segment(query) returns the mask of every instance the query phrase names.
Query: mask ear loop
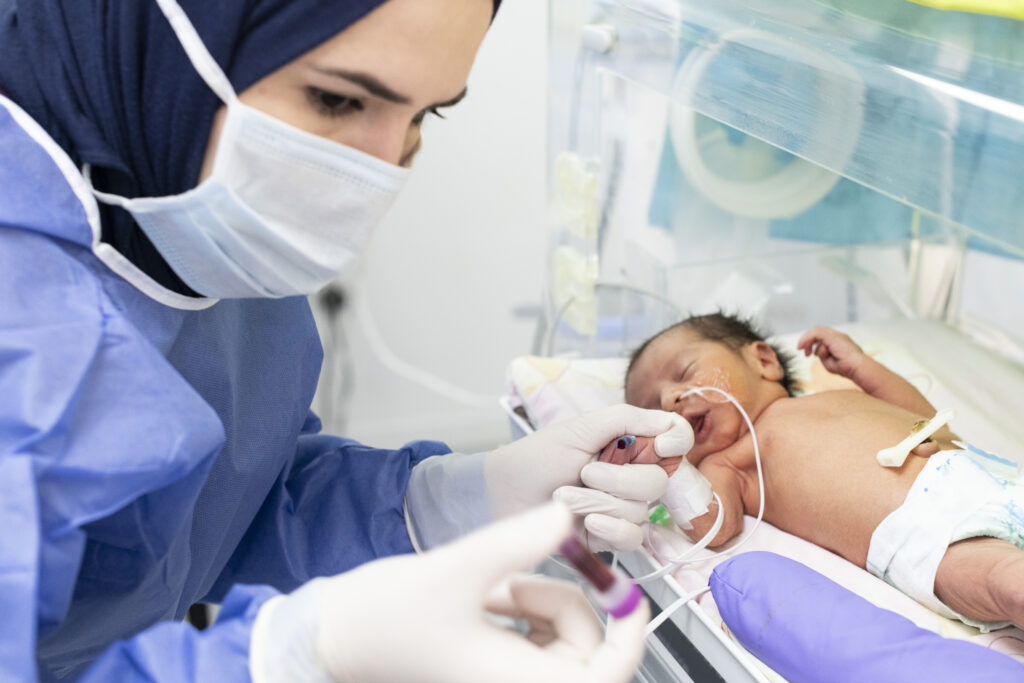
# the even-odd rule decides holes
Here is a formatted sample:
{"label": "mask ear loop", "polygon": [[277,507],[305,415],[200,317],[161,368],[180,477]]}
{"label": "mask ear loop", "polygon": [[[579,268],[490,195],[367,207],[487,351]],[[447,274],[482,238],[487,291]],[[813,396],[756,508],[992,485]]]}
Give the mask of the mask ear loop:
{"label": "mask ear loop", "polygon": [[[197,73],[212,91],[227,105],[237,101],[237,96],[228,78],[208,50],[181,6],[174,0],[155,0],[166,18]],[[129,202],[126,198],[96,190],[91,179],[91,164],[84,164],[81,172],[92,193],[104,203],[126,208]]]}
{"label": "mask ear loop", "polygon": [[202,79],[225,104],[230,104],[238,99],[228,78],[208,50],[191,22],[179,4],[174,0],[155,0],[165,16],[194,67]]}

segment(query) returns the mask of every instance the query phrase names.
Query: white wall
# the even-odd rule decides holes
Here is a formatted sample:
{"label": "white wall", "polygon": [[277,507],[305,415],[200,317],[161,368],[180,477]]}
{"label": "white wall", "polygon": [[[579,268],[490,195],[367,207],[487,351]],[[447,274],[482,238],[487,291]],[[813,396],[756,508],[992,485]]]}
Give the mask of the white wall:
{"label": "white wall", "polygon": [[[540,305],[546,240],[544,222],[546,98],[546,3],[539,0],[506,0],[482,47],[468,84],[468,98],[446,113],[447,121],[431,120],[424,130],[424,146],[405,191],[374,237],[360,279],[348,287],[353,300],[342,318],[350,345],[355,387],[342,424],[336,415],[323,415],[325,426],[374,446],[393,447],[418,438],[440,439],[461,452],[481,451],[508,439],[508,423],[496,400],[504,389],[504,370],[510,358],[530,352],[537,319],[514,315],[513,308]],[[482,397],[478,405],[468,406],[436,394],[386,368],[373,350],[352,305],[368,310],[385,344],[402,360]]]}

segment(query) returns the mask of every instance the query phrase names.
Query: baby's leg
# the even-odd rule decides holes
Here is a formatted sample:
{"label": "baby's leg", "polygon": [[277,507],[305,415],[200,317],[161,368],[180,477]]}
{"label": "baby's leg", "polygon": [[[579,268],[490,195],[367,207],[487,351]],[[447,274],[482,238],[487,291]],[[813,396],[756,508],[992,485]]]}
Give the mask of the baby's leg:
{"label": "baby's leg", "polygon": [[935,580],[935,595],[948,607],[966,617],[979,621],[1011,621],[1024,628],[1024,552],[1009,542],[989,537],[976,537],[957,542],[949,546],[938,568]]}

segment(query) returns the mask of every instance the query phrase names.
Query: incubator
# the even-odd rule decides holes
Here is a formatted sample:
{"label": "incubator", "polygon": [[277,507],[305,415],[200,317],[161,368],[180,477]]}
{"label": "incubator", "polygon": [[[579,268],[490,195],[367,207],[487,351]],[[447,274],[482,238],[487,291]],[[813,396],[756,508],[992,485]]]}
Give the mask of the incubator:
{"label": "incubator", "polygon": [[[850,330],[901,356],[957,405],[956,427],[1019,462],[1024,452],[1024,309],[1019,300],[1024,278],[1024,21],[942,10],[894,0],[559,0],[550,3],[549,236],[546,322],[534,353],[543,357],[621,358],[654,333],[688,314],[722,309],[754,317],[778,335],[797,334],[819,323]],[[697,609],[680,610],[653,640],[640,680],[773,680]],[[682,593],[670,579],[665,585],[645,586],[654,603],[664,608]]]}

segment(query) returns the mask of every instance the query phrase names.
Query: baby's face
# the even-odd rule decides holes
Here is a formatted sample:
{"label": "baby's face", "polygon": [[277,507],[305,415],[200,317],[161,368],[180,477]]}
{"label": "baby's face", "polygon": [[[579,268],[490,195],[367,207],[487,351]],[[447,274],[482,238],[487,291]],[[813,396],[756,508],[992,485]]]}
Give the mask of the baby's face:
{"label": "baby's face", "polygon": [[686,418],[694,430],[695,445],[687,457],[695,465],[705,456],[731,446],[747,431],[744,420],[735,407],[718,392],[710,391],[684,396],[688,390],[703,386],[715,387],[732,395],[754,419],[762,407],[756,404],[761,393],[758,389],[764,378],[753,344],[735,352],[722,343],[705,340],[690,330],[678,329],[667,333],[651,342],[634,366],[626,381],[626,402],[637,406],[674,412]]}

